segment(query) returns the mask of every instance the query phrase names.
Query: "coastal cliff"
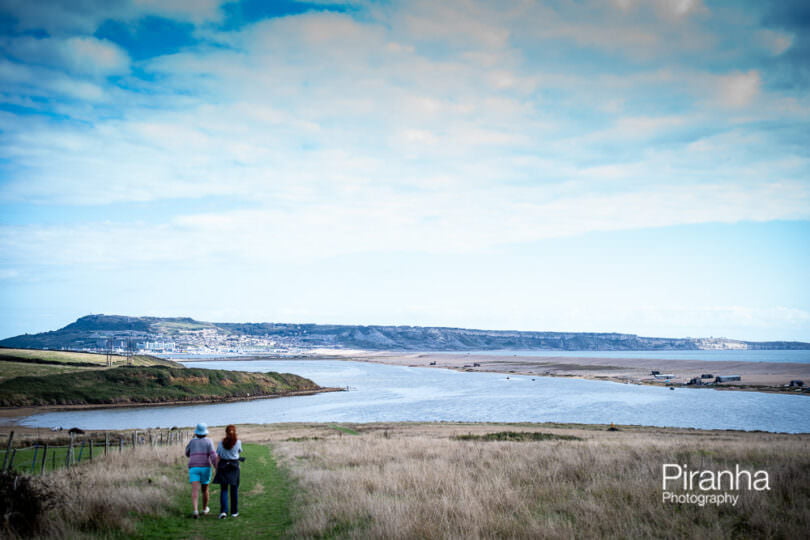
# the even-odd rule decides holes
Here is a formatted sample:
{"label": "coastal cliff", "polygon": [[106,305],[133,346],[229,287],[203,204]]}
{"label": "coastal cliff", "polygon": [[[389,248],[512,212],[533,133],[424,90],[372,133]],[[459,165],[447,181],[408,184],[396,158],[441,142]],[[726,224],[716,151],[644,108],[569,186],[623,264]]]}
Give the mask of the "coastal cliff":
{"label": "coastal cliff", "polygon": [[294,349],[335,348],[373,350],[424,351],[527,350],[575,350],[580,351],[750,349],[810,349],[810,343],[781,341],[773,342],[752,342],[721,338],[659,338],[617,333],[545,332],[486,330],[439,327],[332,325],[275,323],[219,323],[203,322],[188,318],[133,317],[112,315],[88,315],[58,330],[36,334],[25,334],[0,341],[0,347],[51,349],[100,350],[105,348],[134,346],[140,349],[198,352],[210,351],[285,352]]}

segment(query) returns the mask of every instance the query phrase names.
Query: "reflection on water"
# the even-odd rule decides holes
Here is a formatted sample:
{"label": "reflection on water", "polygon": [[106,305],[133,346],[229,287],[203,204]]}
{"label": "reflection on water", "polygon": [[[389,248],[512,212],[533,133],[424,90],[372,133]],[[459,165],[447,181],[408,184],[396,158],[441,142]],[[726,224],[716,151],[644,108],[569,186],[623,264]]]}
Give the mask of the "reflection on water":
{"label": "reflection on water", "polygon": [[133,408],[37,414],[21,422],[32,427],[76,426],[87,429],[114,429],[186,426],[202,421],[215,425],[235,423],[425,421],[559,422],[632,424],[720,429],[734,429],[788,432],[810,432],[810,397],[802,396],[680,388],[674,391],[663,388],[571,379],[476,373],[342,361],[288,360],[194,362],[194,367],[251,371],[274,371],[295,373],[311,379],[323,386],[351,387],[352,391],[320,394],[308,396],[208,405]]}

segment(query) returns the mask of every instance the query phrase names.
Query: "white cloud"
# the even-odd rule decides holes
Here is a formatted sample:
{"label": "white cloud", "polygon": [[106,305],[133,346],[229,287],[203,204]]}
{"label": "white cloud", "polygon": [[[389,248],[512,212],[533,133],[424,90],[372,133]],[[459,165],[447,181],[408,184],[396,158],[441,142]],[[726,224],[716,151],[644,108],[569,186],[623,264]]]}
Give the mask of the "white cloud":
{"label": "white cloud", "polygon": [[760,93],[761,79],[758,70],[750,70],[746,72],[738,72],[716,77],[717,101],[720,105],[728,107],[737,108],[746,106],[752,103]]}
{"label": "white cloud", "polygon": [[17,270],[13,269],[0,269],[0,280],[11,280],[16,278],[20,276],[20,274]]}
{"label": "white cloud", "polygon": [[305,195],[306,203],[290,207],[280,201],[270,202],[257,209],[180,216],[168,223],[123,225],[99,224],[74,226],[21,226],[0,228],[0,251],[17,261],[47,261],[51,264],[118,264],[170,260],[179,252],[200,263],[225,258],[235,264],[260,262],[305,261],[356,253],[399,251],[438,253],[480,253],[499,245],[581,235],[588,232],[622,230],[708,222],[769,221],[775,219],[810,219],[810,189],[800,183],[777,183],[747,188],[718,185],[671,187],[654,191],[558,198],[549,188],[478,189],[464,193],[446,189],[440,184],[432,191],[405,194],[370,183],[360,183],[345,191],[332,190],[328,200],[315,200]]}
{"label": "white cloud", "polygon": [[116,45],[106,40],[101,40],[87,36],[81,36],[66,38],[36,38],[28,36],[7,39],[6,47],[14,56],[24,62],[43,65],[81,75],[103,76],[117,74],[123,74],[129,72],[129,58],[126,52]]}
{"label": "white cloud", "polygon": [[701,0],[632,0],[610,0],[614,5],[624,11],[636,10],[641,7],[646,7],[652,4],[660,15],[666,17],[684,17],[698,13],[706,13],[708,10]]}
{"label": "white cloud", "polygon": [[70,63],[73,70],[80,73],[122,74],[128,72],[129,64],[128,55],[119,47],[111,42],[90,37],[73,37],[66,40],[63,46],[65,50],[63,53],[66,61]]}
{"label": "white cloud", "polygon": [[66,97],[93,102],[99,102],[105,100],[107,95],[105,88],[93,82],[71,77],[65,74],[48,68],[32,67],[3,60],[0,60],[0,75],[11,89],[24,92],[29,96],[43,97],[55,94],[59,97]]}
{"label": "white cloud", "polygon": [[427,130],[407,129],[402,133],[402,137],[405,143],[415,143],[431,145],[436,143],[439,139],[435,134]]}
{"label": "white cloud", "polygon": [[760,45],[774,56],[778,56],[790,49],[794,41],[794,37],[793,35],[768,29],[757,31],[757,37]]}
{"label": "white cloud", "polygon": [[218,21],[223,17],[219,7],[227,1],[225,0],[133,0],[133,5],[136,11],[141,14],[151,14],[158,15],[170,18],[189,21],[198,24],[211,21]]}
{"label": "white cloud", "polygon": [[227,0],[84,0],[80,1],[70,0],[4,0],[2,8],[16,19],[18,27],[23,30],[43,29],[51,35],[59,36],[73,33],[92,34],[104,21],[109,19],[127,22],[135,21],[144,16],[156,15],[199,24],[210,21],[218,21],[221,17],[220,7]]}
{"label": "white cloud", "polygon": [[489,50],[506,47],[511,30],[501,23],[524,11],[519,4],[494,6],[484,2],[473,2],[450,0],[444,2],[418,1],[408,4],[405,13],[395,15],[394,21],[400,20],[404,23],[403,31],[412,39],[419,41],[428,41],[448,43],[461,48],[481,48]]}
{"label": "white cloud", "polygon": [[[496,244],[587,232],[714,221],[785,219],[807,216],[796,203],[807,202],[806,160],[788,161],[758,156],[756,150],[770,141],[710,140],[660,150],[654,141],[693,130],[728,128],[728,120],[713,111],[663,114],[636,111],[634,91],[654,102],[657,92],[676,92],[678,97],[710,94],[727,106],[740,109],[765,101],[758,70],[718,75],[665,66],[624,75],[536,69],[511,42],[512,32],[527,32],[519,24],[505,25],[543,6],[516,6],[513,10],[463,9],[464,4],[447,4],[437,20],[461,19],[449,30],[449,52],[435,56],[424,51],[420,40],[441,38],[441,33],[426,26],[414,38],[402,19],[359,21],[346,14],[312,13],[263,21],[233,33],[217,35],[230,49],[197,48],[147,62],[141,67],[157,76],[159,97],[146,100],[136,93],[111,92],[111,87],[57,75],[53,71],[0,61],[0,73],[23,86],[41,80],[50,90],[118,106],[114,119],[92,119],[86,124],[5,121],[3,155],[25,172],[7,180],[0,195],[5,200],[81,204],[229,196],[253,202],[283,221],[268,218],[264,212],[249,217],[273,231],[285,223],[298,224],[306,253],[344,249],[418,249],[426,236],[430,250],[480,249]],[[111,73],[126,70],[127,59],[110,44],[91,38],[52,39],[66,49]],[[587,41],[591,23],[557,28],[554,14],[534,35]],[[336,238],[322,244],[307,238],[318,235],[315,208],[335,226],[330,234],[355,238],[351,248]],[[455,36],[473,28],[470,23],[491,27],[481,39]],[[387,231],[386,242],[366,231]],[[166,9],[181,9],[188,4],[166,4]],[[232,225],[245,236],[248,225]],[[388,216],[411,216],[402,222]]]}
{"label": "white cloud", "polygon": [[[428,268],[412,290],[430,290],[405,317],[445,317],[451,323],[490,304],[513,316],[482,316],[490,327],[505,324],[607,328],[627,305],[626,330],[638,331],[649,293],[631,299],[643,270],[617,290],[604,293],[612,259],[597,270],[583,257],[540,278],[518,264],[490,270],[492,252],[521,252],[548,238],[550,247],[591,241],[590,233],[697,224],[810,219],[810,163],[797,144],[800,122],[810,120],[810,97],[771,84],[772,67],[752,62],[790,50],[794,36],[760,29],[754,17],[737,18],[734,33],[724,31],[734,6],[710,13],[702,2],[540,2],[490,3],[469,1],[373,3],[345,13],[313,12],[261,21],[230,32],[206,23],[221,20],[220,2],[151,1],[137,2],[46,3],[48,13],[35,13],[30,4],[9,2],[22,17],[21,29],[43,26],[52,38],[3,38],[9,59],[0,59],[1,101],[51,115],[0,113],[0,157],[4,164],[0,198],[6,204],[86,206],[86,214],[72,223],[0,226],[0,258],[20,276],[0,272],[0,279],[16,279],[34,273],[101,275],[110,270],[153,268],[176,282],[178,260],[214,270],[229,268],[258,313],[266,313],[252,294],[267,282],[267,273],[296,264],[323,284],[306,312],[316,318],[327,301],[343,312],[334,292],[346,275],[358,285],[346,295],[362,294],[374,281],[357,260],[390,261],[398,256],[455,262]],[[198,45],[140,63],[134,71],[124,50],[90,35],[107,17],[131,25],[147,13],[195,23]],[[672,301],[658,305],[662,329],[693,320],[753,326],[761,320],[807,327],[806,309],[702,307],[682,312]],[[583,314],[558,315],[573,303],[605,312],[597,321]],[[466,293],[445,296],[433,276],[437,270]],[[737,300],[705,298],[703,290],[691,304],[728,306]],[[375,284],[409,278],[410,267],[387,273]],[[571,292],[590,279],[592,287],[572,303]],[[558,304],[538,315],[536,298]],[[462,268],[470,260],[483,267],[467,275]],[[94,217],[122,209],[111,223]],[[333,274],[333,261],[344,261],[344,273]],[[513,300],[526,287],[536,293]],[[721,74],[705,66],[726,66]]]}

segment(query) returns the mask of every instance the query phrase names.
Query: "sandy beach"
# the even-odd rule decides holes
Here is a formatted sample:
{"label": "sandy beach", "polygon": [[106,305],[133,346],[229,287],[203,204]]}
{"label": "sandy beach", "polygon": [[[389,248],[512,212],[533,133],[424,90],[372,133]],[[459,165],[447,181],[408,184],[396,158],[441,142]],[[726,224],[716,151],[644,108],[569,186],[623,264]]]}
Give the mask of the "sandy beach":
{"label": "sandy beach", "polygon": [[353,351],[339,356],[347,359],[396,365],[540,376],[571,377],[636,384],[667,385],[667,381],[656,379],[651,375],[652,371],[675,375],[669,382],[673,385],[683,385],[694,377],[699,377],[703,374],[741,376],[741,381],[717,384],[714,388],[810,394],[802,389],[787,387],[791,380],[800,380],[810,385],[810,364],[796,363],[749,362],[620,358],[507,356],[479,354],[367,352]]}

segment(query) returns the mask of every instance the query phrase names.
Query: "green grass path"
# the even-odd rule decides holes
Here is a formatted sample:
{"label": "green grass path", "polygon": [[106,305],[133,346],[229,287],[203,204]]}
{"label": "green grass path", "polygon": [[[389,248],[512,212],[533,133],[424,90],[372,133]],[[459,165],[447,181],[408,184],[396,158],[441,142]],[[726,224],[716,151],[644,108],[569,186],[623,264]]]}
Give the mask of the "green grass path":
{"label": "green grass path", "polygon": [[247,459],[242,465],[239,493],[239,517],[218,520],[220,486],[211,483],[210,514],[195,520],[190,517],[191,511],[190,487],[185,466],[178,467],[177,474],[183,475],[185,489],[173,499],[168,517],[142,517],[137,532],[132,538],[190,539],[281,538],[290,524],[290,501],[292,494],[291,482],[284,471],[279,469],[268,447],[256,444],[245,444],[243,455]]}

